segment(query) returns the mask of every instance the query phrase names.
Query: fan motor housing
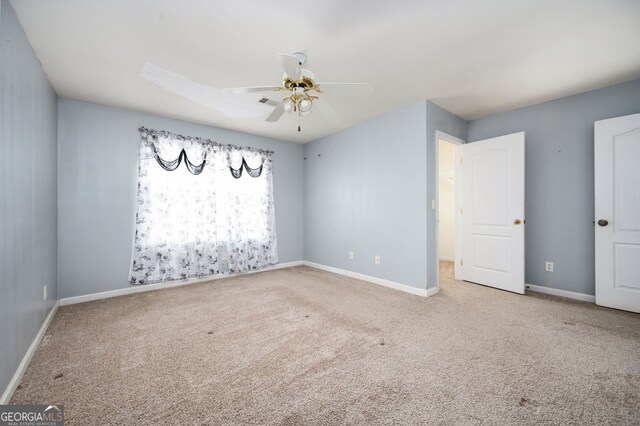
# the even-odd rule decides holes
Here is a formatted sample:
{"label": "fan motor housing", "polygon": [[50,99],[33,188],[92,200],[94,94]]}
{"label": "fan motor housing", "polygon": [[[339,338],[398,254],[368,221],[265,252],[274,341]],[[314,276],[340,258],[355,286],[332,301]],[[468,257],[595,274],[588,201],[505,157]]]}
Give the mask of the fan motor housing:
{"label": "fan motor housing", "polygon": [[313,89],[315,85],[315,81],[311,78],[303,76],[301,81],[295,81],[287,77],[283,82],[283,87],[288,90],[292,90],[298,87],[302,88],[306,91],[307,90]]}

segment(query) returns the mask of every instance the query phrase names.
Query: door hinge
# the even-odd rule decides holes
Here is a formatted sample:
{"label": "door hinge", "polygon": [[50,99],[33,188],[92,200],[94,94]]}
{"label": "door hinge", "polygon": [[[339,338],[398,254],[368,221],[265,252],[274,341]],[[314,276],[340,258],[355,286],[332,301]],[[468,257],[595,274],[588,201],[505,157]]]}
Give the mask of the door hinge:
{"label": "door hinge", "polygon": [[460,265],[463,266],[463,261],[462,258],[460,261]]}
{"label": "door hinge", "polygon": [[463,162],[463,157],[461,157],[460,159],[460,163],[462,166]]}
{"label": "door hinge", "polygon": [[460,215],[463,215],[463,210],[461,207],[460,211]]}

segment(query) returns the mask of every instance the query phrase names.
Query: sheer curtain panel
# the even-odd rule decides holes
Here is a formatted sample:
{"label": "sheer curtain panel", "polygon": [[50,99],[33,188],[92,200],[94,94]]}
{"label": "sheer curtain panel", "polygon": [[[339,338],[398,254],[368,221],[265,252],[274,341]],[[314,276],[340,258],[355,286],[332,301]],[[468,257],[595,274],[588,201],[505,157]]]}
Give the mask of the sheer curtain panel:
{"label": "sheer curtain panel", "polygon": [[140,128],[140,147],[136,226],[130,274],[131,284],[141,284],[206,276],[221,273],[236,273],[260,269],[278,263],[272,179],[272,152],[263,150],[220,144],[209,140]]}

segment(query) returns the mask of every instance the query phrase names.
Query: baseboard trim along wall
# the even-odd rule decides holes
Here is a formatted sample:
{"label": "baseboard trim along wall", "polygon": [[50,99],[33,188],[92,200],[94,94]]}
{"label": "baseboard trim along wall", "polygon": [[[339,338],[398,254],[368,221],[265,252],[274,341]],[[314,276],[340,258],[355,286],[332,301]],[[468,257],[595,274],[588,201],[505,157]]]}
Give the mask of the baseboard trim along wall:
{"label": "baseboard trim along wall", "polygon": [[430,297],[435,295],[439,293],[439,287],[435,287],[431,288],[427,288],[426,292],[427,297]]}
{"label": "baseboard trim along wall", "polygon": [[28,349],[6,388],[0,398],[0,405],[10,404],[9,403],[13,395],[26,371],[26,370],[49,326],[59,306],[59,302],[56,302],[44,320],[39,330]]}
{"label": "baseboard trim along wall", "polygon": [[246,272],[238,274],[223,274],[207,277],[151,284],[132,286],[127,288],[64,298],[59,300],[59,305],[62,306],[104,299],[137,293],[157,290],[188,285],[232,277],[304,265],[369,282],[424,297],[432,296],[438,293],[438,288],[432,288],[425,290],[406,285],[350,271],[306,261],[295,261],[275,265],[259,270]]}
{"label": "baseboard trim along wall", "polygon": [[554,296],[562,297],[572,299],[586,302],[595,303],[595,296],[582,293],[573,292],[559,289],[542,286],[535,285],[531,284],[525,284],[526,290],[542,293]]}
{"label": "baseboard trim along wall", "polygon": [[269,271],[274,270],[303,265],[303,261],[296,261],[292,262],[282,263],[262,269],[235,274],[222,274],[199,278],[172,281],[160,283],[130,286],[126,288],[78,296],[63,298],[59,301],[60,306],[68,305],[104,299],[142,292],[153,291],[162,289],[182,286],[211,281],[232,277]]}
{"label": "baseboard trim along wall", "polygon": [[[303,265],[354,278],[424,297],[435,296],[439,291],[438,287],[422,289],[407,285],[342,269],[307,261],[295,261],[275,265],[264,269],[237,274],[218,275],[201,278],[183,280],[152,284],[133,286],[127,288],[59,299],[59,306],[62,306],[115,297],[124,295],[175,287],[222,279],[241,275],[257,273]],[[526,290],[587,302],[595,303],[595,296],[531,284],[526,284]]]}
{"label": "baseboard trim along wall", "polygon": [[427,290],[414,287],[404,284],[394,282],[346,270],[315,263],[314,262],[304,261],[303,265],[334,273],[369,282],[416,295],[426,297],[436,294],[438,290],[433,291],[434,289]]}

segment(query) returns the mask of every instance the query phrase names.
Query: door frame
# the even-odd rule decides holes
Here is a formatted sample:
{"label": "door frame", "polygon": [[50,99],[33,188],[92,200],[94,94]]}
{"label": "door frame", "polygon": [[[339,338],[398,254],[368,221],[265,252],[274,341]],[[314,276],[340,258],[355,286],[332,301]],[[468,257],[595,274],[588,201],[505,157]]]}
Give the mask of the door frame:
{"label": "door frame", "polygon": [[458,147],[466,143],[464,140],[450,135],[437,129],[435,132],[435,168],[433,176],[436,182],[435,189],[435,238],[436,260],[436,287],[439,291],[440,284],[439,263],[440,256],[439,255],[439,181],[439,142],[441,139],[456,146],[456,159],[454,184],[455,192],[455,203],[454,210],[455,214],[454,221],[455,232],[454,245],[454,278],[459,281],[462,277],[462,268],[461,264],[462,254],[462,243],[461,220],[459,212],[461,203],[461,194],[459,186],[459,161],[460,155]]}

